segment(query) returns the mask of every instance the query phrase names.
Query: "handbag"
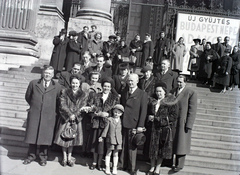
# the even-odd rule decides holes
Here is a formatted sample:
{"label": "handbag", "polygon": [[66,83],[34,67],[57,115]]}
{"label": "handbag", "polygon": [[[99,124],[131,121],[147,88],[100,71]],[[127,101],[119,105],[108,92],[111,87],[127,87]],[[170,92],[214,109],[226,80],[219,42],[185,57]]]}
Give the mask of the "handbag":
{"label": "handbag", "polygon": [[122,57],[122,61],[125,62],[130,62],[130,58],[128,57]]}
{"label": "handbag", "polygon": [[133,63],[135,63],[137,59],[137,57],[133,55],[130,56],[130,61]]}
{"label": "handbag", "polygon": [[77,126],[75,121],[70,121],[69,123],[68,121],[64,129],[61,134],[61,137],[65,139],[74,139],[77,135]]}

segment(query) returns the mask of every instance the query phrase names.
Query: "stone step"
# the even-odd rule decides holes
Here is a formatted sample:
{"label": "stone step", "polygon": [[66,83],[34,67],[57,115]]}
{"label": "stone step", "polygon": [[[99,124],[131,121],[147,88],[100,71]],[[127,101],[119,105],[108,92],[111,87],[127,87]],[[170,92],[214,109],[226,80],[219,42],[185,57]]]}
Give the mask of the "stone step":
{"label": "stone step", "polygon": [[14,129],[20,130],[25,128],[26,126],[26,118],[22,119],[24,118],[20,119],[22,118],[16,118],[4,116],[0,116],[1,123],[0,124],[1,128],[6,128],[7,126],[7,128],[11,127],[15,127]]}
{"label": "stone step", "polygon": [[0,134],[0,144],[3,145],[13,146],[24,147],[28,147],[28,143],[27,145],[24,141],[24,137],[20,136],[16,136],[3,134]]}
{"label": "stone step", "polygon": [[220,149],[225,150],[240,151],[240,145],[239,143],[227,142],[223,141],[209,140],[202,139],[192,138],[192,142],[191,145],[194,146],[208,148]]}
{"label": "stone step", "polygon": [[199,156],[214,158],[222,159],[235,160],[240,161],[240,152],[238,151],[221,150],[217,149],[210,148],[206,148],[193,146],[191,147],[191,151],[190,155],[195,156]]}
{"label": "stone step", "polygon": [[14,83],[15,81],[16,85],[19,83],[25,84],[29,84],[30,81],[26,79],[22,78],[15,78],[1,77],[1,82],[13,82]]}
{"label": "stone step", "polygon": [[221,101],[227,103],[229,102],[234,103],[238,103],[239,105],[240,101],[240,97],[239,99],[238,96],[235,95],[234,97],[234,95],[230,96],[228,96],[224,94],[215,95],[213,94],[198,94],[198,97],[196,98],[203,100],[212,100],[214,99],[216,101]]}
{"label": "stone step", "polygon": [[211,140],[220,141],[231,142],[236,143],[240,143],[240,136],[238,135],[234,135],[236,136],[232,135],[223,134],[213,133],[205,132],[193,131],[192,134],[192,138],[198,139]]}
{"label": "stone step", "polygon": [[217,127],[230,128],[240,129],[240,123],[236,122],[232,122],[220,121],[210,120],[202,119],[197,117],[195,121],[195,124],[200,125],[215,126]]}
{"label": "stone step", "polygon": [[209,109],[199,108],[198,106],[197,111],[197,113],[201,113],[210,114],[217,115],[230,116],[235,117],[240,116],[240,112],[236,111],[232,111],[220,110]]}
{"label": "stone step", "polygon": [[239,129],[227,128],[218,127],[214,126],[210,126],[200,125],[194,124],[193,129],[193,131],[205,132],[210,133],[215,133],[222,134],[231,135],[238,136],[240,135],[240,131]]}
{"label": "stone step", "polygon": [[9,157],[13,156],[16,157],[26,158],[27,156],[28,148],[26,147],[13,146],[7,145],[1,145],[0,148],[0,155],[5,155]]}
{"label": "stone step", "polygon": [[31,107],[27,104],[20,105],[5,103],[0,103],[0,109],[4,109],[8,110],[6,109],[13,111],[25,111]]}
{"label": "stone step", "polygon": [[238,123],[240,122],[240,118],[238,117],[224,116],[214,115],[199,113],[197,113],[197,118],[200,118],[206,120],[214,120],[219,121],[234,122]]}
{"label": "stone step", "polygon": [[0,70],[0,74],[4,74],[17,75],[23,75],[27,77],[32,74],[35,74],[40,76],[40,73],[34,73],[19,71],[15,71],[11,70],[13,71],[8,71]]}
{"label": "stone step", "polygon": [[[3,126],[0,126],[0,134],[11,135],[15,136],[19,136],[24,137],[25,135],[25,128],[23,127],[16,126],[4,125],[0,124]],[[1,119],[2,121],[2,118]]]}
{"label": "stone step", "polygon": [[17,99],[10,97],[1,97],[0,95],[0,103],[16,104],[21,105],[27,105],[27,101],[26,103],[25,99]]}
{"label": "stone step", "polygon": [[27,117],[27,111],[12,111],[4,109],[0,109],[0,116],[8,117],[13,118],[26,119]]}
{"label": "stone step", "polygon": [[27,89],[29,83],[22,83],[8,82],[2,82],[0,78],[0,86],[2,86],[15,87]]}
{"label": "stone step", "polygon": [[236,103],[233,105],[232,106],[230,105],[229,104],[224,106],[225,105],[210,104],[204,104],[200,102],[202,100],[198,100],[198,108],[210,109],[219,110],[235,111],[240,112],[240,108],[239,104],[236,104]]}
{"label": "stone step", "polygon": [[25,94],[27,89],[23,88],[14,87],[8,86],[10,87],[6,86],[0,86],[0,91],[3,92],[13,92],[18,93]]}
{"label": "stone step", "polygon": [[1,76],[0,80],[2,77],[10,78],[23,79],[31,80],[32,79],[37,79],[41,77],[41,74],[30,74],[26,75],[16,74],[0,73],[0,78]]}
{"label": "stone step", "polygon": [[25,99],[25,95],[26,94],[22,93],[13,92],[4,91],[0,93],[0,97],[9,97],[19,99]]}
{"label": "stone step", "polygon": [[219,101],[218,99],[218,101],[213,98],[207,99],[202,99],[198,98],[198,104],[214,105],[215,105],[232,107],[231,106],[239,107],[240,105],[238,105],[239,103],[234,102],[232,101],[233,102],[228,101],[227,104],[224,100],[222,101],[223,100]]}
{"label": "stone step", "polygon": [[185,165],[192,166],[200,167],[205,168],[209,168],[221,170],[235,171],[238,172],[240,171],[240,161],[232,160],[218,159],[214,158],[202,157],[187,155],[186,158]]}

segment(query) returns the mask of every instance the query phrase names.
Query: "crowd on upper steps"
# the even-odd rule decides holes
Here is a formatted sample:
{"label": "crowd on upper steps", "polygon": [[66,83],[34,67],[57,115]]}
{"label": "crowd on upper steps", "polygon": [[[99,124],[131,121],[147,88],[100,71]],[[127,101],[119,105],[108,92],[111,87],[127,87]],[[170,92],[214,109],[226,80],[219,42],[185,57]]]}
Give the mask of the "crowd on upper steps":
{"label": "crowd on upper steps", "polygon": [[[40,166],[46,166],[48,156],[48,147],[53,144],[62,147],[63,158],[61,162],[62,166],[74,166],[76,160],[72,156],[72,152],[75,145],[81,152],[81,156],[92,156],[93,162],[89,169],[103,171],[107,174],[111,174],[110,164],[111,156],[113,161],[112,174],[117,174],[118,169],[127,170],[132,174],[137,174],[136,167],[137,149],[143,146],[143,153],[146,161],[150,161],[151,166],[147,174],[160,174],[161,165],[172,167],[172,171],[177,172],[183,169],[186,155],[190,152],[192,130],[197,110],[197,95],[194,90],[186,86],[188,78],[180,73],[183,71],[183,59],[187,51],[182,36],[177,43],[172,44],[162,31],[154,47],[150,34],[146,34],[143,43],[140,39],[140,35],[136,35],[129,45],[118,35],[110,35],[108,41],[102,41],[102,33],[97,31],[97,26],[92,25],[92,31],[88,32],[88,26],[83,27],[83,32],[70,31],[67,38],[67,31],[62,29],[59,35],[54,37],[53,41],[54,47],[49,67],[45,65],[41,78],[30,82],[26,92],[25,98],[30,106],[28,113],[25,142],[29,144],[28,156],[22,164],[29,164],[37,158],[37,147],[39,147]],[[194,44],[189,51],[190,55],[188,69],[191,73],[190,78],[202,79],[204,84],[210,84],[213,80],[213,87],[218,83],[224,85],[223,94],[228,86],[232,88],[239,83],[239,57],[238,46],[234,47],[231,55],[232,48],[228,43],[230,38],[226,36],[222,44],[220,36],[217,44],[212,44],[203,39],[202,44],[199,38],[193,40]],[[103,167],[103,158],[106,162]]]}

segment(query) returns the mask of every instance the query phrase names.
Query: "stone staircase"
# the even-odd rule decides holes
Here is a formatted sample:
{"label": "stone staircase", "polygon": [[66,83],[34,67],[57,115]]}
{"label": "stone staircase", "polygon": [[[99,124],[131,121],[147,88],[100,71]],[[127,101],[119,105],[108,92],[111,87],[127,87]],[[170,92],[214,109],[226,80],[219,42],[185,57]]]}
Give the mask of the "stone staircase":
{"label": "stone staircase", "polygon": [[[187,156],[184,169],[176,174],[183,175],[240,175],[240,92],[237,88],[225,94],[220,94],[218,89],[212,91],[207,87],[202,85],[198,82],[188,82],[188,86],[191,86],[198,94],[198,107],[196,120],[193,128],[191,154]],[[25,131],[27,111],[26,111],[29,107],[24,98],[26,89],[30,80],[40,78],[40,73],[30,73],[35,65],[35,71],[38,70],[36,67],[42,64],[37,63],[31,67],[24,66],[19,68],[13,68],[8,71],[0,71],[0,145],[0,154],[9,156],[10,157],[19,157],[24,158],[27,154],[27,147],[28,145],[23,142]],[[147,171],[149,167],[142,161],[137,163],[143,167],[143,170]],[[171,170],[164,167],[161,173],[166,174],[171,174]]]}

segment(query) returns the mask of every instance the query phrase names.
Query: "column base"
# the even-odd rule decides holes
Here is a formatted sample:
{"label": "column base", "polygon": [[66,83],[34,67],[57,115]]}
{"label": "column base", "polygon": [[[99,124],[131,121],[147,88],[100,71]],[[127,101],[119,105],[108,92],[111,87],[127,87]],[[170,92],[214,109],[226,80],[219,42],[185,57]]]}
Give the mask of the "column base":
{"label": "column base", "polygon": [[100,18],[102,17],[87,17],[89,18],[82,17],[79,17],[75,18],[70,18],[69,20],[68,27],[68,31],[74,30],[78,32],[82,31],[84,26],[88,26],[90,28],[91,25],[96,25],[97,27],[97,31],[101,32],[102,34],[102,40],[106,41],[108,40],[108,36],[114,34],[114,25],[112,21],[105,19]]}

